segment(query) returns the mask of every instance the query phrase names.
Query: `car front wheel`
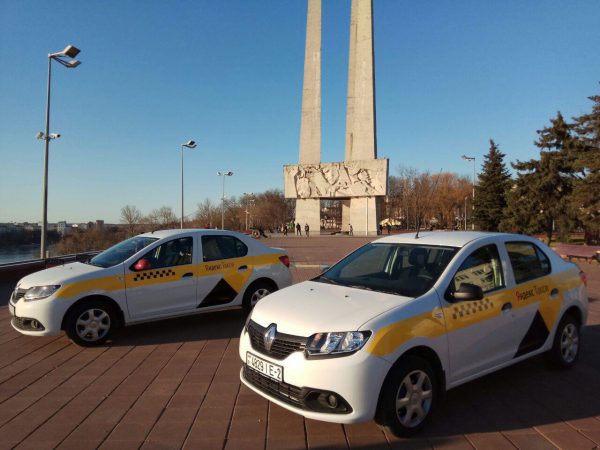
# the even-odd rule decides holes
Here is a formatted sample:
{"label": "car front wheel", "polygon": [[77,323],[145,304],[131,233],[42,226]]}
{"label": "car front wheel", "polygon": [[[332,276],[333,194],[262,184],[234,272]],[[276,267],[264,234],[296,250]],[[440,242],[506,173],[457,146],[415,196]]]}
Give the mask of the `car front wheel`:
{"label": "car front wheel", "polygon": [[86,302],[76,306],[70,311],[65,323],[65,331],[68,337],[75,343],[79,345],[88,347],[98,345],[106,341],[117,322],[116,315],[113,309],[110,305],[103,302],[91,301],[93,302]]}
{"label": "car front wheel", "polygon": [[439,396],[439,388],[436,375],[428,362],[423,359],[413,356],[406,356],[391,369],[384,383],[381,393],[377,412],[376,421],[382,428],[399,437],[411,436],[421,430],[429,420],[437,404]]}

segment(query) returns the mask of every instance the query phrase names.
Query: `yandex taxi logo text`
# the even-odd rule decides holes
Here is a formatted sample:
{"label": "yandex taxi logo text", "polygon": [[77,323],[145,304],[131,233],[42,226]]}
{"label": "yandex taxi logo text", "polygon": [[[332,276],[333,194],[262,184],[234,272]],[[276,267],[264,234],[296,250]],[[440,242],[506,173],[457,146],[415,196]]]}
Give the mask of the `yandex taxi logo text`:
{"label": "yandex taxi logo text", "polygon": [[520,291],[516,289],[515,294],[518,301],[524,301],[536,295],[541,295],[547,293],[549,289],[547,285],[541,286],[534,286],[529,289]]}

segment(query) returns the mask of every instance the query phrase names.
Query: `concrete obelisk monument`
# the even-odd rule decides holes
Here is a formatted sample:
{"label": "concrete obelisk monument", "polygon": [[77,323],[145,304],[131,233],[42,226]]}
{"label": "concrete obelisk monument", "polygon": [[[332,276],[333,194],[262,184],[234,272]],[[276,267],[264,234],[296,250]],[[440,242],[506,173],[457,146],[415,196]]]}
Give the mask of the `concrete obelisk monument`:
{"label": "concrete obelisk monument", "polygon": [[[375,99],[373,28],[372,0],[352,0],[351,13],[349,53],[347,111],[346,116],[346,130],[345,161],[377,159]],[[342,201],[342,229],[346,229],[351,222],[356,230],[365,230],[360,224],[367,222],[367,231],[376,231],[378,219],[375,197],[360,197]]]}
{"label": "concrete obelisk monument", "polygon": [[[321,0],[308,0],[307,24],[302,102],[299,154],[299,164],[319,164],[321,155]],[[303,231],[306,223],[314,233],[318,235],[320,228],[320,198],[296,198],[296,223],[300,223]]]}
{"label": "concrete obelisk monument", "polygon": [[308,0],[307,29],[304,72],[299,164],[284,166],[285,197],[296,199],[296,222],[302,225],[308,224],[313,232],[320,230],[320,198],[336,198],[342,200],[342,229],[347,230],[351,223],[356,234],[373,234],[377,233],[378,215],[376,197],[387,195],[388,159],[377,159],[375,105],[373,32],[372,0],[352,0],[351,18],[346,126],[345,161],[341,163],[320,163],[321,118],[321,0]]}

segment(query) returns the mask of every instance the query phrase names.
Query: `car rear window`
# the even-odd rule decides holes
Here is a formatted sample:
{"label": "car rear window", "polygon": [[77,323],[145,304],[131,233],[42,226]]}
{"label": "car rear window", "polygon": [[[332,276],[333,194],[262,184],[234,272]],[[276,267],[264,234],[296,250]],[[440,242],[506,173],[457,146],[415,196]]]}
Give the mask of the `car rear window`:
{"label": "car rear window", "polygon": [[548,274],[552,271],[549,259],[539,247],[532,243],[528,242],[508,242],[505,244],[513,270],[516,283],[522,283]]}

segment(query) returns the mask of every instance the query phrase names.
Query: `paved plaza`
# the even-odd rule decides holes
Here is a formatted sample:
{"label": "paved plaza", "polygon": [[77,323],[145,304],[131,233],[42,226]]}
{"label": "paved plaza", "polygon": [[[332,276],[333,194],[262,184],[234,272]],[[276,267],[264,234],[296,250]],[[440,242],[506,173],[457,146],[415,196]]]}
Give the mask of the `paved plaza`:
{"label": "paved plaza", "polygon": [[[240,384],[239,375],[241,364],[237,351],[239,337],[245,318],[240,309],[134,326],[120,331],[109,346],[86,349],[71,344],[65,337],[37,338],[23,336],[10,328],[7,306],[0,306],[0,448],[61,449],[169,449],[182,447],[192,449],[325,449],[329,448],[484,449],[520,448],[525,449],[595,449],[600,445],[600,265],[581,263],[588,275],[591,304],[580,362],[572,371],[551,370],[538,357],[449,391],[446,400],[429,428],[415,439],[400,440],[385,434],[372,422],[360,425],[345,426],[304,419],[268,402]],[[265,244],[288,249],[293,265],[294,282],[299,282],[318,274],[320,264],[331,264],[370,238],[326,237],[302,238],[266,238]]]}

